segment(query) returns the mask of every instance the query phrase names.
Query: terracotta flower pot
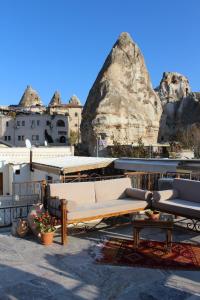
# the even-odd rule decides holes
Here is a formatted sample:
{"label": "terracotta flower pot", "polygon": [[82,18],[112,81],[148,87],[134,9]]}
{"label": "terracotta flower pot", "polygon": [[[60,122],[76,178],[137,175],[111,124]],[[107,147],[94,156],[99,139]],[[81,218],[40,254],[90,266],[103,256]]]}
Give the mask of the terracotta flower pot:
{"label": "terracotta flower pot", "polygon": [[41,243],[46,246],[51,245],[53,243],[54,233],[55,232],[49,232],[47,233],[41,232]]}

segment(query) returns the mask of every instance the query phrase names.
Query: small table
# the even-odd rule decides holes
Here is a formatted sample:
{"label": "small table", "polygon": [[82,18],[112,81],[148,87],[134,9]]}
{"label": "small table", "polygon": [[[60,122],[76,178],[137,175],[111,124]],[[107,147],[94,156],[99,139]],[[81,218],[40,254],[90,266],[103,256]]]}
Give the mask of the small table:
{"label": "small table", "polygon": [[134,244],[134,248],[138,248],[139,247],[140,233],[141,229],[146,228],[153,228],[166,229],[166,248],[167,252],[171,252],[172,240],[173,220],[173,216],[168,214],[162,214],[161,212],[159,219],[157,220],[153,220],[148,217],[144,214],[136,214],[133,218],[133,232]]}

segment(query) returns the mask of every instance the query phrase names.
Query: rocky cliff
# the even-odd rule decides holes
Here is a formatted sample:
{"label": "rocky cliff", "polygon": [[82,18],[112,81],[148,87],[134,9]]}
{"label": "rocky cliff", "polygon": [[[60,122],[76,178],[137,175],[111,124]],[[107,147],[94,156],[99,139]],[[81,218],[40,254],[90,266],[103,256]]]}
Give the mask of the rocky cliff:
{"label": "rocky cliff", "polygon": [[163,111],[160,122],[159,141],[180,141],[187,146],[196,143],[200,136],[200,93],[196,93],[192,92],[189,83],[188,79],[184,76],[178,73],[170,72],[165,72],[159,86],[156,90],[160,98],[163,107]]}
{"label": "rocky cliff", "polygon": [[114,141],[123,144],[129,144],[137,142],[139,137],[142,137],[143,141],[150,144],[157,142],[160,118],[162,111],[160,100],[158,96],[152,87],[148,72],[145,64],[143,56],[137,44],[133,41],[128,33],[122,33],[114,45],[95,81],[90,91],[85,105],[83,110],[81,127],[82,141],[91,155],[96,154],[96,149],[97,139],[100,137],[104,139],[104,145],[112,145]]}

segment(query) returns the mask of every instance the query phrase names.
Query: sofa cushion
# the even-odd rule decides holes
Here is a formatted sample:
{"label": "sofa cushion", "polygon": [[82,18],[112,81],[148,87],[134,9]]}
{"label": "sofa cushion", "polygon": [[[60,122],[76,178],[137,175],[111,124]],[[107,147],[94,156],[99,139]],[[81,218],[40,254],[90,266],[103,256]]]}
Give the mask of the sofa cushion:
{"label": "sofa cushion", "polygon": [[127,196],[132,198],[135,199],[148,200],[150,200],[150,198],[152,194],[150,191],[144,190],[133,188],[127,188],[125,191]]}
{"label": "sofa cushion", "polygon": [[100,202],[93,205],[88,206],[87,208],[85,207],[80,207],[75,211],[68,213],[68,221],[72,221],[76,219],[81,219],[93,217],[96,218],[98,217],[101,218],[106,214],[116,213],[124,211],[133,211],[142,210],[146,208],[147,206],[147,202],[142,200],[134,200],[129,198],[129,199],[116,200],[112,200],[105,202]]}
{"label": "sofa cushion", "polygon": [[162,210],[176,214],[176,215],[191,216],[191,218],[200,218],[200,203],[179,199],[173,199],[169,200],[162,200],[153,204],[154,208],[159,209],[157,210]]}
{"label": "sofa cushion", "polygon": [[[48,209],[50,213],[50,214],[54,214],[55,210],[60,210],[61,202],[59,198],[57,197],[50,197],[48,200]],[[77,206],[77,202],[69,200],[67,200],[67,211],[72,211],[76,210]]]}
{"label": "sofa cushion", "polygon": [[179,193],[179,198],[182,199],[195,202],[199,202],[200,204],[200,181],[191,180],[185,179],[174,179],[173,184],[173,188],[177,189]]}
{"label": "sofa cushion", "polygon": [[171,190],[155,191],[153,193],[153,201],[162,201],[174,199],[178,197],[179,195],[178,190],[174,189],[173,190],[169,189]]}
{"label": "sofa cushion", "polygon": [[95,182],[96,202],[102,202],[114,200],[119,199],[125,197],[125,189],[131,187],[131,182],[130,178],[118,178],[120,179],[107,180],[103,181],[99,181]]}
{"label": "sofa cushion", "polygon": [[75,183],[59,183],[49,184],[50,196],[53,197],[57,196],[60,199],[64,199],[77,202],[77,205],[82,205],[82,206],[86,205],[86,206],[90,204],[95,203],[95,196],[94,183],[92,182],[77,182]]}

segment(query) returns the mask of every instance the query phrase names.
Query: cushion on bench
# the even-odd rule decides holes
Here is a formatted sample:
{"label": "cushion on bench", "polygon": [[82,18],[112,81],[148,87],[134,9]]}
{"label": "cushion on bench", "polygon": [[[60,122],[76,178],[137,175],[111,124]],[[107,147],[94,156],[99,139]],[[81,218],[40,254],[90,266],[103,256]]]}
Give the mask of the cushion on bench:
{"label": "cushion on bench", "polygon": [[96,181],[95,184],[96,202],[105,202],[122,198],[126,196],[125,191],[127,187],[131,187],[131,182],[130,178],[121,178],[117,179],[101,181]]}
{"label": "cushion on bench", "polygon": [[200,183],[199,181],[184,179],[174,179],[173,184],[173,188],[178,190],[179,195],[178,198],[180,199],[189,200],[187,201],[199,202],[200,204]]}
{"label": "cushion on bench", "polygon": [[135,210],[142,210],[146,208],[148,202],[140,200],[135,200],[126,198],[124,199],[115,200],[111,200],[106,202],[100,202],[93,205],[88,206],[87,208],[85,207],[77,207],[77,211],[69,212],[67,218],[68,216],[68,221],[72,221],[76,219],[81,219],[99,216],[103,216],[103,215],[111,213],[116,213],[130,210],[134,211]]}
{"label": "cushion on bench", "polygon": [[176,214],[176,215],[191,216],[191,218],[197,217],[195,218],[200,218],[200,203],[190,201],[179,199],[172,199],[170,200],[163,200],[156,202],[154,202],[154,208],[162,210]]}
{"label": "cushion on bench", "polygon": [[150,198],[152,194],[150,191],[144,190],[133,188],[127,188],[125,191],[126,195],[129,197],[134,198],[132,199],[137,199],[146,200],[146,201],[150,200]]}
{"label": "cushion on bench", "polygon": [[51,197],[57,197],[60,199],[65,199],[70,201],[74,201],[79,205],[86,205],[86,206],[90,204],[95,203],[95,196],[94,183],[92,182],[78,182],[74,183],[61,183],[49,184],[50,194]]}
{"label": "cushion on bench", "polygon": [[171,190],[170,188],[170,190],[156,191],[153,192],[153,201],[155,202],[169,200],[177,198],[179,195],[178,191],[175,189]]}

